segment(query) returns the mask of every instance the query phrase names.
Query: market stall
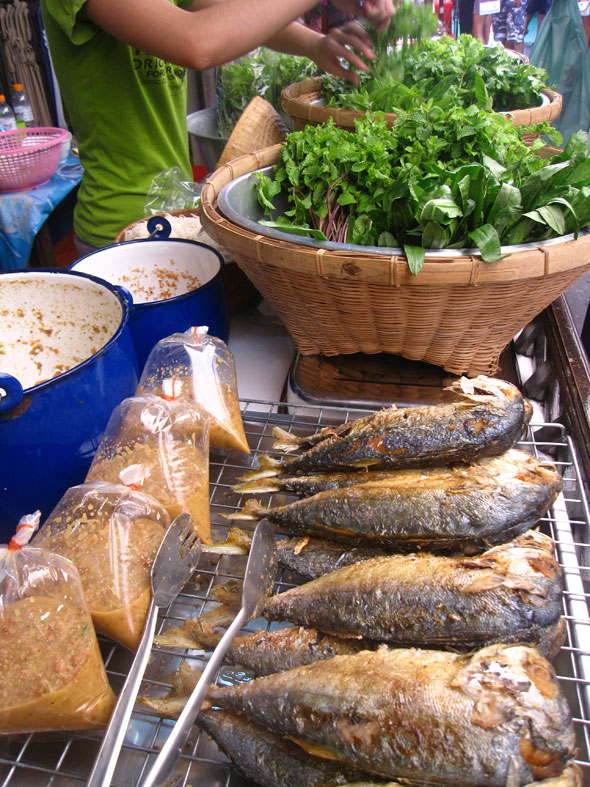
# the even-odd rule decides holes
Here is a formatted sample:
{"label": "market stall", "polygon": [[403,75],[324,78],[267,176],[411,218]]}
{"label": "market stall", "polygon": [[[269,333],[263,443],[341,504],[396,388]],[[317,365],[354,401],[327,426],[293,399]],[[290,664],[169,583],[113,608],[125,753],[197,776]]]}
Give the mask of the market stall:
{"label": "market stall", "polygon": [[[583,436],[590,430],[590,420],[585,399],[590,383],[587,362],[582,353],[565,303],[561,298],[507,351],[501,372],[512,375],[535,403],[535,415],[519,446],[539,457],[551,459],[564,477],[564,489],[546,515],[541,518],[541,529],[555,540],[559,562],[564,572],[563,614],[569,634],[555,665],[573,717],[578,749],[576,759],[587,775],[590,763],[588,744],[590,665],[589,619],[587,601],[587,543],[589,522],[587,490],[588,443]],[[227,530],[225,515],[240,511],[245,497],[231,490],[240,476],[257,464],[259,455],[272,452],[273,428],[278,426],[292,433],[308,433],[324,425],[358,417],[369,410],[337,406],[340,384],[324,402],[268,402],[264,381],[259,380],[260,399],[240,400],[251,455],[211,453],[211,517],[220,535]],[[100,733],[71,733],[3,737],[1,744],[2,775],[7,785],[83,784],[102,739]],[[187,619],[219,607],[215,588],[241,576],[246,557],[224,555],[216,558],[210,554],[201,558],[197,582],[191,583],[158,621],[158,633],[180,625]],[[170,730],[172,722],[141,706],[136,705],[112,783],[119,785],[138,785]],[[176,767],[179,784],[247,784],[205,732],[195,726]],[[155,645],[141,691],[153,697],[167,694],[181,662],[201,668],[206,662],[207,654]],[[411,377],[411,391],[406,379],[390,387],[391,399],[406,403],[412,394],[420,403],[437,401],[444,380],[435,385],[436,370],[424,378],[424,368],[417,364],[422,378]],[[111,683],[116,692],[120,689],[134,655],[103,636],[99,640]],[[220,670],[220,685],[243,682],[249,672],[229,663]],[[301,577],[284,568],[277,574],[276,593],[302,582]],[[247,625],[245,632],[277,626],[258,619]],[[283,494],[267,497],[269,506],[286,500]],[[375,381],[367,396],[375,400]],[[412,365],[404,366],[404,374],[411,372]]]}
{"label": "market stall", "polygon": [[[199,211],[184,210],[122,229],[116,244],[90,255],[71,271],[39,273],[55,321],[71,335],[91,321],[62,314],[58,280],[112,305],[112,322],[82,360],[57,357],[64,344],[54,326],[43,325],[46,347],[33,338],[27,353],[32,386],[0,376],[0,422],[11,448],[12,469],[42,433],[42,465],[57,474],[62,447],[55,451],[46,397],[81,367],[98,375],[85,384],[89,392],[110,391],[108,414],[92,398],[90,407],[102,420],[86,438],[75,433],[70,442],[85,464],[28,544],[38,524],[28,516],[1,559],[24,569],[5,572],[7,599],[36,585],[35,552],[78,567],[82,601],[72,614],[76,645],[56,625],[48,638],[16,616],[0,628],[6,680],[0,727],[0,778],[6,787],[83,784],[93,777],[105,738],[104,725],[132,670],[142,632],[156,632],[134,710],[117,731],[123,747],[112,755],[112,786],[142,787],[219,640],[235,617],[257,520],[274,523],[279,559],[271,565],[271,586],[224,662],[166,783],[172,785],[298,787],[384,783],[578,787],[590,779],[590,623],[589,596],[590,368],[562,294],[590,265],[584,146],[572,143],[571,156],[551,149],[543,161],[530,152],[511,124],[475,107],[425,118],[441,131],[461,125],[460,137],[507,138],[505,147],[458,165],[460,176],[441,192],[432,179],[446,176],[441,159],[393,197],[400,200],[395,235],[372,220],[341,219],[338,237],[327,237],[325,214],[311,227],[262,217],[281,190],[269,177],[285,149],[308,165],[313,157],[301,144],[269,146],[224,163],[206,180]],[[174,244],[213,258],[215,280],[233,263],[256,289],[256,302],[227,316],[225,294],[217,292],[213,311],[225,319],[210,331],[196,319],[168,331],[161,316],[137,367],[139,301],[163,278],[153,302],[168,308],[196,296],[202,286],[178,281],[203,276],[169,261]],[[175,599],[155,610],[150,575],[158,546],[172,519],[189,511],[202,543],[197,570]],[[384,176],[369,156],[387,147],[391,129],[377,119],[359,125],[373,141],[372,151],[349,154],[358,141],[327,126],[365,181]],[[173,218],[194,222],[198,214],[204,225],[193,239],[125,239],[125,230],[170,231]],[[83,413],[82,387],[71,384],[59,429],[81,431],[69,413]],[[124,346],[116,355],[119,392],[97,368],[114,338]],[[51,622],[70,605],[63,572],[50,575],[63,597]],[[16,310],[7,294],[3,308],[17,330],[31,298]],[[93,684],[75,672],[88,652],[94,657]],[[256,205],[252,173],[264,167],[263,193]],[[37,272],[10,279],[12,290],[36,283]],[[48,347],[54,368],[34,377]],[[348,189],[329,216],[358,199]],[[278,638],[294,646],[279,667]],[[333,168],[327,194],[346,178]],[[16,430],[32,414],[38,419],[24,436]],[[232,198],[231,188],[245,176],[248,188]],[[295,140],[313,139],[314,127],[303,127]],[[551,180],[552,205],[538,196]],[[29,478],[16,492],[34,498]],[[418,121],[410,133],[432,141]],[[26,680],[17,681],[21,648]],[[335,150],[320,137],[319,154]],[[112,252],[119,263],[100,267]]]}

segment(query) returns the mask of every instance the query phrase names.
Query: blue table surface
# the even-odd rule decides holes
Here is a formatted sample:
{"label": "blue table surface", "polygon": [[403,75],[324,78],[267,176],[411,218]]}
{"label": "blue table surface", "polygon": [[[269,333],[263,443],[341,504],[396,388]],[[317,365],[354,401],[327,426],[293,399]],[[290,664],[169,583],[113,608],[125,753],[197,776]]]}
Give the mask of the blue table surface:
{"label": "blue table surface", "polygon": [[70,153],[65,161],[61,163],[51,180],[46,184],[37,188],[18,192],[0,193],[0,269],[11,270],[26,267],[36,234],[51,213],[59,204],[80,182],[83,170],[78,158]]}

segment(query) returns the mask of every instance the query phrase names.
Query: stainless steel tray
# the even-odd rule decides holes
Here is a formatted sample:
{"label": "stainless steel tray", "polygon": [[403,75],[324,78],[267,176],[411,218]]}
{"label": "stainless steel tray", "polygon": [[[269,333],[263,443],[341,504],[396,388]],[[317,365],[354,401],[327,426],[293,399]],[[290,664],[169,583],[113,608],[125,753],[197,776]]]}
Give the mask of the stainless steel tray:
{"label": "stainless steel tray", "polygon": [[[563,612],[568,628],[568,639],[555,664],[561,683],[569,701],[577,737],[578,761],[584,768],[585,783],[590,783],[590,618],[588,606],[590,590],[590,512],[574,444],[561,424],[536,424],[519,445],[535,455],[548,457],[557,464],[565,479],[563,492],[550,512],[541,522],[542,529],[555,539],[565,581]],[[244,424],[252,452],[250,456],[238,454],[212,454],[210,467],[212,520],[216,537],[224,537],[228,527],[220,515],[242,508],[244,499],[229,489],[261,453],[272,453],[272,428],[276,425],[300,434],[308,433],[326,424],[353,419],[366,412],[331,406],[327,408],[248,400],[242,402]],[[13,787],[74,786],[85,783],[100,743],[100,733],[45,734],[0,737],[0,785]],[[172,724],[146,712],[138,706],[133,714],[112,784],[116,787],[136,787],[146,772],[148,761],[161,746]],[[199,573],[200,582],[191,584],[158,621],[158,632],[216,606],[211,596],[215,586],[242,575],[246,558],[237,556],[202,557]],[[245,787],[252,784],[240,776],[209,738],[195,726],[177,766],[178,785],[198,785],[202,787]],[[172,677],[183,658],[202,666],[203,654],[197,651],[177,651],[154,647],[141,692],[145,694],[166,694]],[[108,673],[115,691],[119,690],[132,660],[131,652],[105,638],[100,639]],[[219,680],[229,682],[244,680],[248,677],[243,671],[229,666],[221,668]],[[281,591],[298,582],[298,577],[283,570],[277,576],[276,590]],[[263,619],[248,623],[247,631],[267,625]],[[273,496],[265,495],[260,498],[273,505]],[[286,499],[284,495],[276,495],[275,504]]]}

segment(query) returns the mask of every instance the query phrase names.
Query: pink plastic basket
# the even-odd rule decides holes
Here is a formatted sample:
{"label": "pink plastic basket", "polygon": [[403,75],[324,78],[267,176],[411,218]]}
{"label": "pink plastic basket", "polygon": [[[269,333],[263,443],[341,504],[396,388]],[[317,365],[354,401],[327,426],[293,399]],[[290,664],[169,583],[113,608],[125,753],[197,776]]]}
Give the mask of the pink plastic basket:
{"label": "pink plastic basket", "polygon": [[64,129],[52,127],[34,127],[0,132],[0,192],[10,192],[34,188],[48,182],[56,171],[59,164],[62,143],[68,138],[68,132]]}

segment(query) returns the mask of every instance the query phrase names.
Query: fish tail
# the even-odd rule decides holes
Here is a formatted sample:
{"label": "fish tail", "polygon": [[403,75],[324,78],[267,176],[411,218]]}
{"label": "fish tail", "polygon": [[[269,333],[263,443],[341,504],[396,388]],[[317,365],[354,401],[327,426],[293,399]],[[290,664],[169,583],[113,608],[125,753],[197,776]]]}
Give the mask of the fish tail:
{"label": "fish tail", "polygon": [[[266,455],[258,456],[259,466],[252,469],[237,479],[248,483],[268,478],[272,478],[278,475],[281,471],[282,463],[278,460]],[[244,484],[240,484],[231,488],[235,491],[240,491]]]}
{"label": "fish tail", "polygon": [[247,535],[244,531],[237,527],[232,527],[229,531],[226,540],[222,542],[218,542],[210,545],[202,545],[201,550],[204,553],[241,555],[248,554],[251,544],[251,537]]}
{"label": "fish tail", "polygon": [[259,458],[259,467],[253,469],[238,478],[242,483],[232,486],[232,491],[239,492],[272,492],[280,490],[281,486],[280,482],[276,477],[281,471],[281,462],[267,455],[261,455]]}
{"label": "fish tail", "polygon": [[255,493],[259,494],[266,493],[273,493],[281,490],[280,482],[275,478],[265,478],[263,477],[259,479],[253,479],[247,482],[232,486],[232,491],[239,493]]}
{"label": "fish tail", "polygon": [[252,500],[248,500],[241,511],[235,512],[228,514],[222,514],[225,518],[233,520],[241,520],[250,521],[262,519],[267,514],[267,509],[257,500]]}
{"label": "fish tail", "polygon": [[185,626],[188,635],[193,642],[193,647],[196,646],[206,650],[213,650],[217,645],[222,637],[222,634],[214,631],[214,627],[208,622],[200,618],[185,621]]}
{"label": "fish tail", "polygon": [[277,439],[273,445],[273,449],[286,452],[293,451],[300,447],[303,442],[309,438],[306,437],[302,438],[288,432],[280,427],[274,427],[272,431],[273,436]]}
{"label": "fish tail", "polygon": [[235,617],[239,604],[234,605],[233,603],[229,604],[224,603],[215,609],[209,611],[192,620],[190,628],[190,635],[191,637],[198,631],[199,627],[205,630],[219,628],[224,628],[231,624]]}

